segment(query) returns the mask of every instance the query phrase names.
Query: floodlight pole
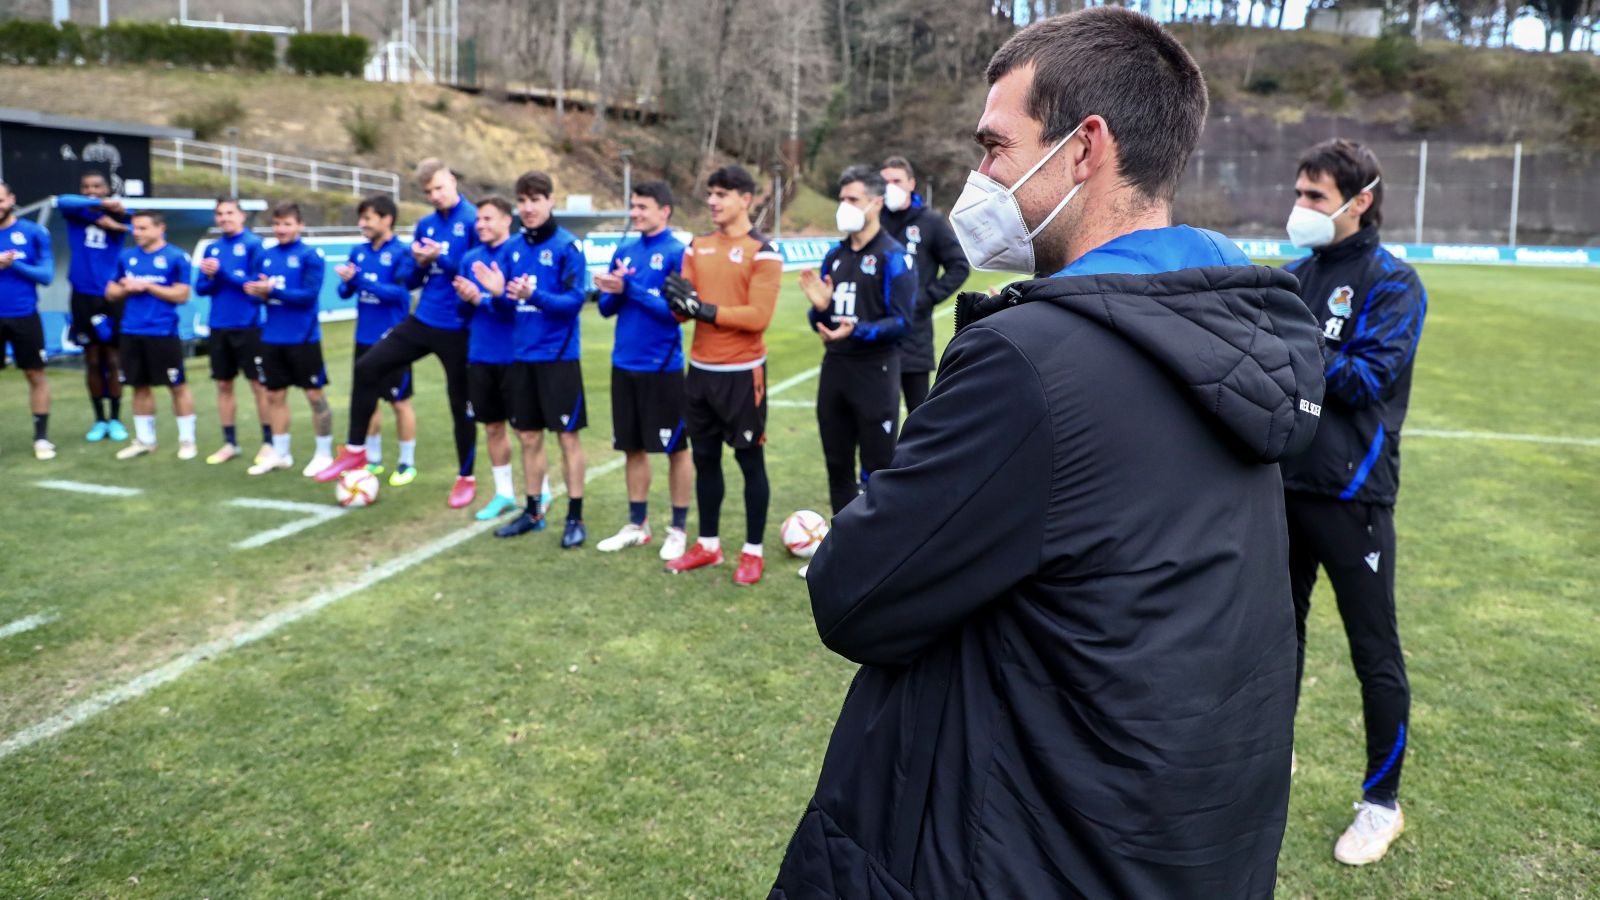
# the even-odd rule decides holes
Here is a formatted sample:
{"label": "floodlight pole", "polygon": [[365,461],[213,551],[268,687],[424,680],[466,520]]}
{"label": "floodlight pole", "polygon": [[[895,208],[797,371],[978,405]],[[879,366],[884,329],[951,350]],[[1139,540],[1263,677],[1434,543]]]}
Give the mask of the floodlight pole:
{"label": "floodlight pole", "polygon": [[228,127],[226,133],[229,141],[228,156],[229,183],[230,187],[229,196],[236,199],[239,195],[238,186],[237,142],[238,127]]}
{"label": "floodlight pole", "polygon": [[1422,239],[1425,209],[1425,193],[1427,172],[1428,142],[1424,140],[1420,143],[1419,157],[1418,182],[1415,203],[1414,243],[1422,244]]}
{"label": "floodlight pole", "polygon": [[109,26],[109,0],[100,0],[99,7],[99,11],[100,27],[104,28]]}
{"label": "floodlight pole", "polygon": [[1518,222],[1519,218],[1520,184],[1523,146],[1520,141],[1515,144],[1511,206],[1509,232],[1509,246],[1513,247],[1517,245]]}
{"label": "floodlight pole", "polygon": [[622,196],[624,207],[629,207],[631,203],[632,190],[631,167],[631,159],[635,152],[630,149],[624,149],[619,152],[623,167],[623,189]]}

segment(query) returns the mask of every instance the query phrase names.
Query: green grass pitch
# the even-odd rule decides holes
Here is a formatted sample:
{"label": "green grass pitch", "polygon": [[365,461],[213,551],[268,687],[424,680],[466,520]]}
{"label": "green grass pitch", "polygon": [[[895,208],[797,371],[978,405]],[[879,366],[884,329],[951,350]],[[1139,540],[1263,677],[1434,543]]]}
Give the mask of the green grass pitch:
{"label": "green grass pitch", "polygon": [[[0,759],[0,897],[762,897],[810,791],[852,667],[819,646],[802,582],[777,541],[777,522],[795,508],[826,510],[826,485],[812,410],[815,381],[801,381],[773,399],[768,454],[774,492],[765,583],[737,590],[728,567],[669,578],[651,549],[600,555],[592,545],[626,521],[622,472],[600,472],[587,487],[588,548],[561,552],[556,530],[507,542],[477,535],[68,730]],[[1297,740],[1300,761],[1279,872],[1282,897],[1595,896],[1600,887],[1600,528],[1600,445],[1428,436],[1428,429],[1600,439],[1592,361],[1600,340],[1600,277],[1593,272],[1431,267],[1421,273],[1432,294],[1404,450],[1398,571],[1400,615],[1415,703],[1403,795],[1409,829],[1382,864],[1351,871],[1331,860],[1331,846],[1358,796],[1363,759],[1359,696],[1330,594],[1317,594]],[[300,514],[228,506],[237,497],[333,504],[333,489],[288,472],[252,480],[240,460],[221,467],[178,462],[170,405],[160,397],[160,456],[117,463],[112,445],[83,443],[89,412],[78,371],[53,370],[55,462],[31,459],[24,381],[14,369],[0,374],[0,625],[40,613],[58,619],[0,640],[0,741],[211,641],[224,641],[323,591],[367,579],[471,522],[443,504],[453,467],[441,372],[431,359],[418,364],[421,478],[406,489],[383,488],[380,502],[251,550],[231,546]],[[591,470],[609,462],[609,324],[587,310],[583,326],[591,428],[584,434]],[[790,275],[770,340],[769,384],[778,385],[821,359]],[[343,433],[351,327],[325,329],[338,435]],[[192,361],[203,455],[220,441],[204,359]],[[737,545],[742,522],[738,469],[728,457],[724,537]],[[137,497],[103,497],[41,489],[44,478],[137,488]],[[294,396],[296,458],[306,460],[312,441],[304,401]],[[664,465],[657,463],[650,513],[659,530],[667,509]],[[240,432],[253,453],[253,411],[246,401]]]}

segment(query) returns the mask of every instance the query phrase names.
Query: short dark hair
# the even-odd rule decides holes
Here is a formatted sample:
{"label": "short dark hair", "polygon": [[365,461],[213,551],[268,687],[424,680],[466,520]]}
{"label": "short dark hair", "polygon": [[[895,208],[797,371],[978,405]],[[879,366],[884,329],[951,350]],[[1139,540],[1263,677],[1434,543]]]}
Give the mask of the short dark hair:
{"label": "short dark hair", "polygon": [[986,73],[990,85],[1014,70],[1032,64],[1035,70],[1027,101],[1027,113],[1042,125],[1041,139],[1050,145],[1066,137],[1089,115],[1103,116],[1118,146],[1118,166],[1123,180],[1149,199],[1170,202],[1204,125],[1208,106],[1207,88],[1199,67],[1184,47],[1152,18],[1122,7],[1095,7],[1039,21],[1014,35],[993,55]]}
{"label": "short dark hair", "polygon": [[538,171],[528,171],[519,176],[515,183],[515,192],[518,197],[553,197],[554,191],[553,179],[546,173]]}
{"label": "short dark hair", "polygon": [[864,165],[852,165],[844,170],[839,177],[838,188],[842,189],[847,185],[853,183],[861,183],[870,196],[880,197],[884,195],[886,187],[886,182],[879,171]]}
{"label": "short dark hair", "polygon": [[668,183],[664,181],[650,181],[631,186],[631,196],[644,197],[654,200],[658,205],[664,208],[671,208],[675,206],[672,192]]}
{"label": "short dark hair", "polygon": [[98,168],[86,168],[80,172],[79,180],[80,184],[86,179],[91,177],[98,178],[110,185],[110,180],[106,172]]}
{"label": "short dark hair", "polygon": [[214,203],[214,209],[219,208],[224,205],[230,205],[234,206],[242,211],[242,207],[238,198],[231,196],[218,196]]}
{"label": "short dark hair", "polygon": [[481,198],[477,203],[480,208],[487,206],[497,209],[507,216],[512,218],[515,214],[515,205],[508,199],[501,195],[491,194]]}
{"label": "short dark hair", "polygon": [[749,172],[739,165],[727,165],[716,170],[708,177],[707,184],[709,188],[720,188],[746,194],[754,194],[756,190],[756,184]]}
{"label": "short dark hair", "polygon": [[1370,188],[1373,198],[1371,205],[1363,214],[1360,221],[1362,227],[1381,226],[1383,190],[1381,165],[1372,150],[1360,143],[1344,139],[1333,139],[1315,145],[1303,154],[1298,164],[1297,174],[1305,174],[1314,178],[1326,175],[1332,178],[1344,201],[1350,201],[1377,179],[1378,183]]}
{"label": "short dark hair", "polygon": [[369,210],[379,217],[385,217],[395,220],[398,214],[397,207],[392,198],[387,195],[377,194],[365,197],[358,206],[357,211],[358,216]]}
{"label": "short dark hair", "polygon": [[915,180],[916,176],[915,171],[909,160],[902,156],[896,155],[887,158],[880,164],[879,169],[884,169],[895,168],[904,171],[909,179]]}
{"label": "short dark hair", "polygon": [[152,210],[136,210],[130,214],[130,221],[141,217],[149,219],[154,224],[158,226],[165,226],[165,220],[164,216],[161,212]]}
{"label": "short dark hair", "polygon": [[435,175],[442,171],[449,171],[448,167],[441,159],[430,157],[419,162],[415,171],[415,178],[420,185],[425,188]]}
{"label": "short dark hair", "polygon": [[272,207],[271,218],[275,220],[280,219],[292,218],[303,223],[304,220],[298,203],[291,201],[280,201]]}

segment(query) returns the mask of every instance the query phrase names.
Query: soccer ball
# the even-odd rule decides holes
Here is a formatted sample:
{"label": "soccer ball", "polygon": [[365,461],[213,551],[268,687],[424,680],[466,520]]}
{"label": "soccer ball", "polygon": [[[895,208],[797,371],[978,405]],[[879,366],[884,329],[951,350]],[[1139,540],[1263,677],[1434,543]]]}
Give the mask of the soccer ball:
{"label": "soccer ball", "polygon": [[374,474],[364,468],[343,472],[336,485],[336,497],[339,504],[344,507],[364,507],[376,502],[378,498],[379,480]]}
{"label": "soccer ball", "polygon": [[801,510],[793,513],[784,520],[781,529],[781,536],[785,546],[793,556],[807,559],[811,558],[829,530],[827,522],[819,513],[809,510]]}

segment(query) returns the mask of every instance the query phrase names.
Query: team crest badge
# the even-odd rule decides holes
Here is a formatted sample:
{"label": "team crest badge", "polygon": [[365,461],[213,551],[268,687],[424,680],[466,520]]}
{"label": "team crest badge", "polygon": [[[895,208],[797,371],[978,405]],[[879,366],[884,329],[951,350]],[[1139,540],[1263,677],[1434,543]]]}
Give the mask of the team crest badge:
{"label": "team crest badge", "polygon": [[233,255],[238,256],[244,256],[246,252],[245,246],[242,243],[233,245]]}
{"label": "team crest badge", "polygon": [[562,414],[560,418],[562,425],[565,426],[569,424],[570,420],[570,414]]}
{"label": "team crest badge", "polygon": [[1347,317],[1352,313],[1352,304],[1354,293],[1352,286],[1340,286],[1331,293],[1328,299],[1329,310],[1334,316]]}
{"label": "team crest badge", "polygon": [[169,383],[176,385],[181,381],[180,369],[176,368],[168,368],[167,372],[169,379]]}
{"label": "team crest badge", "polygon": [[543,249],[539,255],[539,263],[543,266],[553,266],[553,252],[549,249]]}
{"label": "team crest badge", "polygon": [[877,271],[877,261],[875,255],[870,254],[862,258],[861,267],[863,273],[870,276],[875,275]]}
{"label": "team crest badge", "polygon": [[920,226],[909,226],[906,232],[907,242],[914,243],[920,242],[921,238]]}
{"label": "team crest badge", "polygon": [[658,430],[658,435],[662,446],[666,446],[670,442],[672,434],[672,429],[667,428],[663,428]]}
{"label": "team crest badge", "polygon": [[26,244],[26,236],[20,231],[13,231],[11,235],[12,244],[22,245]]}
{"label": "team crest badge", "polygon": [[661,271],[664,266],[664,254],[656,253],[651,256],[649,264],[650,268],[655,271]]}
{"label": "team crest badge", "polygon": [[742,246],[733,246],[729,252],[729,261],[735,264],[742,264],[744,255]]}
{"label": "team crest badge", "polygon": [[380,255],[380,261],[382,265],[387,266],[392,265],[392,254],[388,252],[385,252]]}
{"label": "team crest badge", "polygon": [[458,222],[453,224],[453,234],[456,236],[464,236],[465,232],[465,228],[464,223]]}
{"label": "team crest badge", "polygon": [[153,263],[156,269],[163,269],[167,268],[167,262],[165,257],[161,256],[154,256]]}
{"label": "team crest badge", "polygon": [[298,257],[294,256],[289,256],[286,261],[289,268],[300,268],[300,261]]}
{"label": "team crest badge", "polygon": [[512,261],[515,263],[520,261],[520,251],[513,251]]}
{"label": "team crest badge", "polygon": [[268,268],[272,267],[273,262],[270,258],[263,261],[263,267]]}

